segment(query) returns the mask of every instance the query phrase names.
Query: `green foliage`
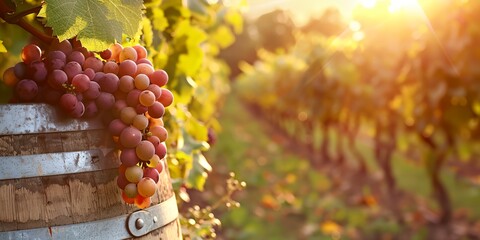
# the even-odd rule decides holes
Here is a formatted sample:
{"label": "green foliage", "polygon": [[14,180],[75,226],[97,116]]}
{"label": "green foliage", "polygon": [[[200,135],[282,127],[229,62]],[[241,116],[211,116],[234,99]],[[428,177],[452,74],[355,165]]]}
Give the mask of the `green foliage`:
{"label": "green foliage", "polygon": [[136,35],[142,18],[143,1],[139,0],[130,0],[126,1],[114,0],[103,1],[95,0],[82,1],[72,0],[62,1],[64,0],[47,0],[39,16],[45,18],[46,26],[51,27],[55,36],[61,41],[75,37],[82,42],[83,46],[92,51],[101,51],[107,48],[115,41],[121,41],[123,33],[131,37]]}

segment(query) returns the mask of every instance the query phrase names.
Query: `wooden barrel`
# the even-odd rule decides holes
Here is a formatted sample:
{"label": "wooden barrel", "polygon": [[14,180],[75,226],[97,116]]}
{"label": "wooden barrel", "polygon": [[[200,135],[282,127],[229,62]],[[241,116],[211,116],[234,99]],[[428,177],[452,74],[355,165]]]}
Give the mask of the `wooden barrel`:
{"label": "wooden barrel", "polygon": [[160,179],[157,185],[157,192],[152,198],[152,206],[142,210],[122,202],[120,191],[116,184],[119,162],[114,149],[110,134],[105,131],[99,120],[74,120],[64,117],[53,107],[43,104],[9,104],[0,106],[0,239],[100,239],[181,239],[181,232],[178,220],[178,210],[167,168],[160,174]]}

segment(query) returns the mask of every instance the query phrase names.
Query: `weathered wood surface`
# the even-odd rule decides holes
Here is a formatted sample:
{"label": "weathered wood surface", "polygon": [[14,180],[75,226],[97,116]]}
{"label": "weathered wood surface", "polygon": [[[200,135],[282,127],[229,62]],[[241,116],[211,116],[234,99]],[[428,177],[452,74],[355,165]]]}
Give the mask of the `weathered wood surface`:
{"label": "weathered wood surface", "polygon": [[[120,191],[116,184],[118,158],[112,158],[113,154],[105,154],[109,159],[92,159],[92,162],[99,161],[116,161],[111,168],[99,170],[50,176],[43,176],[41,171],[35,177],[0,180],[0,232],[30,229],[88,222],[116,217],[136,211],[136,207],[123,203]],[[56,110],[51,107],[41,104],[37,105],[17,106],[13,109],[26,109],[34,113],[32,117],[22,112],[16,115],[15,123],[3,124],[12,117],[4,117],[12,110],[5,107],[15,105],[0,105],[0,164],[22,164],[10,156],[22,157],[23,161],[32,155],[40,155],[48,158],[48,154],[78,151],[86,151],[100,149],[105,153],[114,151],[110,135],[99,127],[99,122],[87,123],[75,120],[68,121],[57,115]],[[181,239],[181,234],[179,222],[175,221],[138,239]],[[157,192],[152,198],[152,204],[160,203],[174,195],[167,168],[160,175]],[[58,131],[53,131],[55,124],[47,121],[60,121]],[[36,127],[22,127],[22,124],[32,124]],[[40,111],[45,111],[49,116],[41,115]],[[10,129],[13,125],[20,129]],[[10,162],[1,162],[8,158]]]}

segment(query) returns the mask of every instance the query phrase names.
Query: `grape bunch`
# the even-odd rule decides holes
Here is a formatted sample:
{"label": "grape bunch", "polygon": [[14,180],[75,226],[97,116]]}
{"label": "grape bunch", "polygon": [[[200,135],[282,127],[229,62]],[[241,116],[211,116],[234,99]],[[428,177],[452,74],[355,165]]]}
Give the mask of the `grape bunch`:
{"label": "grape bunch", "polygon": [[168,74],[163,70],[155,70],[152,64],[147,58],[147,50],[140,45],[124,47],[116,42],[110,48],[100,53],[89,52],[79,42],[66,40],[61,42],[55,42],[48,50],[44,51],[38,46],[34,44],[26,45],[22,50],[21,56],[22,61],[5,71],[3,77],[6,84],[14,88],[14,96],[11,102],[43,102],[58,106],[64,113],[74,118],[91,118],[99,116],[103,119],[114,141],[120,150],[119,159],[121,163],[117,180],[117,185],[122,191],[122,198],[126,203],[134,204],[141,209],[150,206],[152,197],[156,192],[159,175],[164,168],[164,161],[167,151],[165,143],[168,133],[164,126],[162,118],[165,112],[165,108],[173,103],[173,93],[164,87],[168,81]]}

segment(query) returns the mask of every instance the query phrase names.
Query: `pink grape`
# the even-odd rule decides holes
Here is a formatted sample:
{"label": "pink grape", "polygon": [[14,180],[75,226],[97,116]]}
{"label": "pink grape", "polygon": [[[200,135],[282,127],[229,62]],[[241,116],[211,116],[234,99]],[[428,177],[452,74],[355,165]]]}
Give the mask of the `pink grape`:
{"label": "pink grape", "polygon": [[127,166],[125,167],[130,167],[136,165],[140,160],[138,157],[134,148],[127,148],[122,150],[120,155],[120,159],[123,165]]}
{"label": "pink grape", "polygon": [[150,85],[150,81],[147,75],[143,74],[138,74],[134,79],[134,84],[137,89],[141,90],[145,90]]}
{"label": "pink grape", "polygon": [[113,119],[115,120],[111,121],[108,127],[110,133],[114,136],[120,136],[121,132],[128,126],[119,119]]}
{"label": "pink grape", "polygon": [[82,69],[81,65],[77,62],[75,62],[71,61],[73,62],[68,62],[64,67],[63,69],[65,73],[66,73],[69,80],[70,80],[75,76],[81,73],[82,73]]}
{"label": "pink grape", "polygon": [[158,183],[159,179],[159,172],[154,168],[153,168],[148,167],[143,170],[144,171],[143,175],[145,178],[149,178],[153,179],[155,183]]}
{"label": "pink grape", "polygon": [[164,144],[160,144],[156,147],[155,148],[155,154],[158,155],[159,158],[162,159],[166,156],[167,150],[165,145]]}
{"label": "pink grape", "polygon": [[128,75],[124,75],[126,76],[122,76],[119,80],[119,90],[125,93],[128,93],[134,89],[135,89],[134,81],[133,77],[132,77]]}
{"label": "pink grape", "polygon": [[133,120],[137,114],[134,108],[130,107],[124,107],[120,112],[120,118],[124,123],[129,125],[133,123]]}
{"label": "pink grape", "polygon": [[35,81],[28,79],[23,79],[17,83],[15,90],[19,99],[23,100],[24,101],[28,101],[32,100],[37,96],[38,92],[38,86]]}
{"label": "pink grape", "polygon": [[164,106],[160,103],[158,102],[154,102],[152,106],[149,106],[148,110],[148,114],[152,117],[155,118],[160,118],[164,115],[165,111],[165,110]]}
{"label": "pink grape", "polygon": [[146,161],[150,160],[155,153],[155,148],[152,143],[147,140],[143,140],[137,145],[135,150],[137,155],[142,161]]}
{"label": "pink grape", "polygon": [[123,190],[124,189],[126,185],[130,183],[126,178],[124,174],[119,174],[117,178],[117,186],[121,189]]}
{"label": "pink grape", "polygon": [[118,64],[116,62],[112,61],[109,61],[104,64],[104,69],[102,70],[106,73],[109,73],[118,74],[119,68]]}
{"label": "pink grape", "polygon": [[78,51],[74,51],[70,53],[67,58],[67,62],[73,61],[79,63],[81,65],[83,65],[85,61],[85,57],[83,53]]}
{"label": "pink grape", "polygon": [[126,75],[135,76],[135,74],[137,70],[137,66],[135,62],[130,60],[125,60],[119,64],[119,67],[118,76],[121,77]]}
{"label": "pink grape", "polygon": [[86,118],[91,118],[95,117],[98,113],[98,108],[95,102],[96,101],[90,101],[86,103],[85,104],[85,111],[83,116]]}
{"label": "pink grape", "polygon": [[132,183],[136,183],[140,181],[143,177],[143,171],[141,167],[134,165],[135,166],[127,167],[127,168],[125,172],[126,179],[130,182]]}
{"label": "pink grape", "polygon": [[170,90],[166,89],[162,89],[162,93],[160,97],[160,98],[156,99],[165,106],[163,107],[167,107],[170,106],[173,102],[174,98],[172,92]]}
{"label": "pink grape", "polygon": [[[90,80],[88,76],[84,74],[79,74],[75,76],[74,76],[72,80],[72,84],[75,88],[75,91],[79,92],[83,92],[82,93],[88,90],[90,86]],[[93,83],[95,83],[94,81]]]}
{"label": "pink grape", "polygon": [[128,106],[132,107],[136,107],[139,103],[139,96],[141,92],[140,90],[136,89],[135,89],[128,93],[126,100]]}
{"label": "pink grape", "polygon": [[83,102],[78,101],[76,105],[74,110],[70,112],[69,111],[70,116],[74,118],[78,118],[82,117],[85,111],[85,107],[83,103]]}
{"label": "pink grape", "polygon": [[[96,82],[92,81],[90,81],[88,82],[89,86],[88,89],[84,92],[83,93],[83,94],[85,98],[90,100],[94,100],[99,97],[101,93],[100,89],[100,85]],[[73,85],[73,80],[72,83]]]}
{"label": "pink grape", "polygon": [[118,76],[112,73],[106,73],[103,78],[102,78],[98,80],[98,84],[100,85],[102,91],[110,93],[114,94],[113,93],[118,90],[119,84],[119,80]]}
{"label": "pink grape", "polygon": [[109,110],[110,109],[114,106],[115,100],[114,96],[111,93],[101,92],[99,96],[95,99],[97,105],[99,109],[105,110]]}
{"label": "pink grape", "polygon": [[161,87],[167,84],[168,82],[168,74],[163,70],[157,70],[155,71],[149,75],[148,75],[152,83]]}
{"label": "pink grape", "polygon": [[134,183],[130,183],[126,185],[124,189],[125,195],[130,198],[133,198],[137,196],[137,190],[138,192],[137,185]]}
{"label": "pink grape", "polygon": [[127,127],[121,132],[120,137],[120,144],[126,148],[133,148],[137,146],[140,142],[142,139],[142,133],[137,129],[133,127]]}
{"label": "pink grape", "polygon": [[119,60],[120,62],[124,62],[126,60],[132,60],[133,62],[137,61],[137,52],[134,48],[130,47],[126,47],[120,52],[119,56]]}
{"label": "pink grape", "polygon": [[83,69],[90,68],[94,70],[95,72],[99,72],[103,71],[103,64],[101,60],[95,57],[89,57],[87,58],[86,58],[84,63],[83,65]]}
{"label": "pink grape", "polygon": [[60,99],[60,107],[66,112],[71,112],[75,110],[78,103],[78,101],[75,95],[68,93],[67,93],[63,95],[62,96]]}
{"label": "pink grape", "polygon": [[150,197],[154,195],[156,190],[156,184],[154,180],[150,178],[143,178],[138,182],[137,186],[137,190],[140,195],[144,197]]}

